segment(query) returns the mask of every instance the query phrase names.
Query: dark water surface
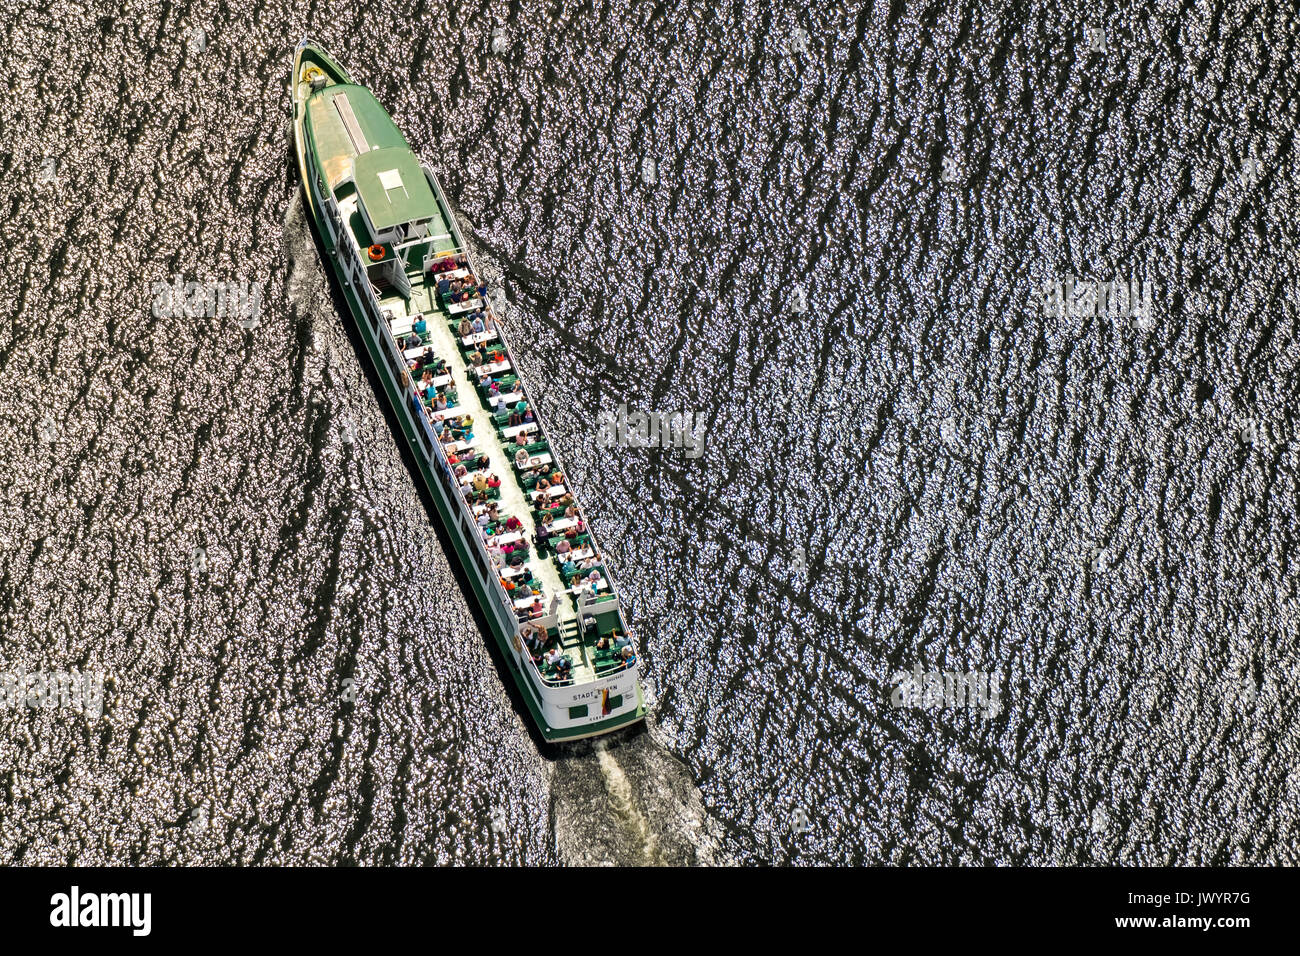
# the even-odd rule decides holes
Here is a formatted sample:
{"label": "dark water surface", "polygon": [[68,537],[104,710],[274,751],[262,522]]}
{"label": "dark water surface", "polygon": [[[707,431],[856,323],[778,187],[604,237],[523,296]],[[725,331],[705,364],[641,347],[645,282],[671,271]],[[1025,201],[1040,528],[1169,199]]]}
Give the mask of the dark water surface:
{"label": "dark water surface", "polygon": [[[1077,5],[537,3],[90,4],[59,0],[4,13],[0,345],[0,667],[109,673],[105,715],[0,709],[0,862],[550,862],[1229,863],[1300,862],[1296,530],[1297,116],[1296,3],[1163,2],[1148,10]],[[632,606],[654,710],[646,733],[559,753],[541,752],[506,688],[332,297],[297,191],[287,85],[292,46],[309,30],[379,96],[420,153],[434,160],[466,230],[504,287],[515,351]],[[261,323],[250,331],[230,317],[155,319],[151,286],[182,279],[261,283]],[[704,453],[599,446],[594,420],[617,407],[703,414]],[[895,674],[920,669],[990,672],[1001,693],[997,711],[891,707]],[[1048,313],[1043,285],[1077,279],[1150,281],[1155,308],[1143,319]]]}

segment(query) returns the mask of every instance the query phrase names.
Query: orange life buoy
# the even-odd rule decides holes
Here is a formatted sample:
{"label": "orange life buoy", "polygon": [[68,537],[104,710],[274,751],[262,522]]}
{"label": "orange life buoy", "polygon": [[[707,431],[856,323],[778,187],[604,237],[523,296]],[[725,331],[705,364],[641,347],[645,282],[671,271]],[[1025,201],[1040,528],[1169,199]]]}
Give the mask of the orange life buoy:
{"label": "orange life buoy", "polygon": [[385,251],[382,245],[374,244],[369,247],[368,254],[370,259],[377,262],[383,259],[385,255]]}

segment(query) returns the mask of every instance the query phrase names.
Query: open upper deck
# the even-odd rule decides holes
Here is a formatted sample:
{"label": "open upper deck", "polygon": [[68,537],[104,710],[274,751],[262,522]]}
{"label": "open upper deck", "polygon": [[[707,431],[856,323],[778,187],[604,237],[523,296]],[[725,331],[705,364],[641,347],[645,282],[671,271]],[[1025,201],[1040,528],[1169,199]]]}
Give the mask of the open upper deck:
{"label": "open upper deck", "polygon": [[541,683],[554,686],[587,683],[636,665],[609,570],[535,412],[499,324],[464,256],[431,257],[423,270],[410,275],[411,288],[404,292],[391,288],[381,293],[380,306],[394,339],[404,348],[413,403],[425,416],[467,510],[466,528],[482,541],[492,570],[513,605]]}
{"label": "open upper deck", "polygon": [[358,287],[368,284],[394,343],[406,353],[402,385],[423,418],[463,508],[462,527],[473,536],[521,625],[539,682],[552,686],[584,684],[636,666],[610,572],[516,371],[507,341],[461,244],[451,214],[431,172],[422,167],[387,114],[367,90],[344,81],[313,86],[303,105],[307,170],[328,193],[321,199],[357,271]]}
{"label": "open upper deck", "polygon": [[612,576],[515,367],[515,358],[489,302],[445,196],[430,166],[417,160],[383,108],[318,46],[306,40],[299,45],[292,74],[296,144],[306,199],[338,276],[424,474],[443,510],[503,652],[511,659],[535,718],[547,740],[570,739],[608,732],[643,718],[645,711],[637,678],[638,669]]}

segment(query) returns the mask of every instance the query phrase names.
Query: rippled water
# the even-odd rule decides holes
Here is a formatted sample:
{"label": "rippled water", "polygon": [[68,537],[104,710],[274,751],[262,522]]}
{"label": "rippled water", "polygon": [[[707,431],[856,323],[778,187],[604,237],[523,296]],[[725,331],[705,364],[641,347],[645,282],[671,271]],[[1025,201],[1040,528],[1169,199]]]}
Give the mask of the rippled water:
{"label": "rippled water", "polygon": [[[551,3],[278,7],[56,3],[6,13],[0,372],[0,668],[105,670],[110,697],[101,719],[61,711],[0,710],[0,860],[7,862],[607,862],[1174,863],[1297,862],[1295,377],[1297,166],[1296,4],[1161,3],[1153,10],[855,3],[811,7]],[[515,351],[629,597],[655,707],[645,733],[557,752],[540,749],[493,658],[326,280],[299,198],[291,154],[287,73],[293,44],[309,29],[388,105],[418,152],[434,160],[467,231],[504,285]],[[152,316],[152,288],[173,278],[262,283],[261,324]],[[703,415],[705,452],[600,447],[592,422],[616,408]],[[916,666],[993,674],[998,712],[893,708],[895,676]],[[1156,290],[1149,319],[1048,315],[1044,284],[1136,277]]]}

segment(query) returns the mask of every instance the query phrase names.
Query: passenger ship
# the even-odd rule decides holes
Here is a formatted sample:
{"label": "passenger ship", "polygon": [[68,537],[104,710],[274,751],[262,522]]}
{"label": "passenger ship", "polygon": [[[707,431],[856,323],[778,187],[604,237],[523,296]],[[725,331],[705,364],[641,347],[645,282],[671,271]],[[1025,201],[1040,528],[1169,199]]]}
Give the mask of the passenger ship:
{"label": "passenger ship", "polygon": [[292,75],[295,142],[305,200],[332,268],[409,446],[510,671],[543,738],[562,742],[613,731],[645,719],[637,654],[630,641],[614,579],[524,382],[475,264],[432,167],[417,158],[384,108],[318,45],[306,39],[297,48]]}

